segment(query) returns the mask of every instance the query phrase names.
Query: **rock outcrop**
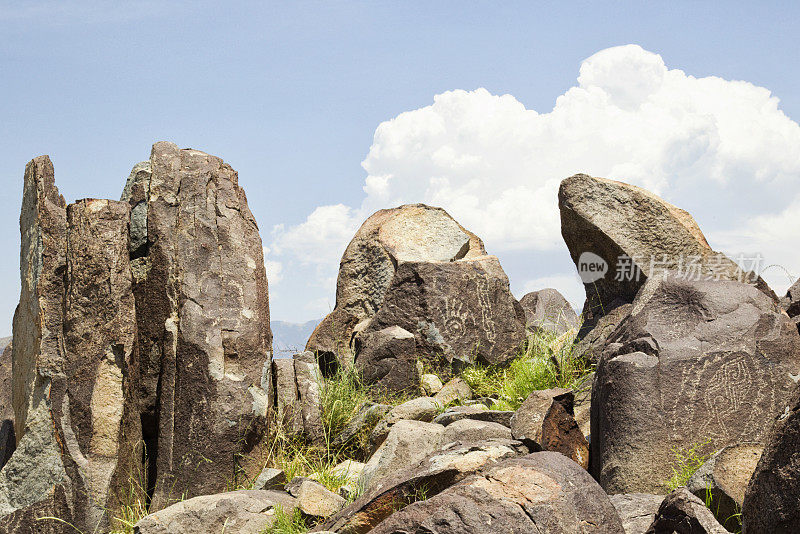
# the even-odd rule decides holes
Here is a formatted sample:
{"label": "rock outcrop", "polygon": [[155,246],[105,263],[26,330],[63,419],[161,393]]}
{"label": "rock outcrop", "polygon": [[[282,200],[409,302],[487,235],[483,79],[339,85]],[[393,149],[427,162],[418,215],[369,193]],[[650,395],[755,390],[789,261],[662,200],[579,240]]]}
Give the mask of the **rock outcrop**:
{"label": "rock outcrop", "polygon": [[745,273],[730,259],[712,250],[697,224],[689,213],[638,187],[620,182],[578,174],[562,181],[558,194],[563,238],[578,269],[590,269],[589,263],[605,264],[605,272],[594,271],[598,276],[589,281],[589,272],[582,273],[587,297],[583,312],[584,318],[589,326],[598,318],[619,305],[633,301],[639,289],[650,276],[669,270],[679,271],[690,279],[703,279],[710,278],[751,282],[775,299],[774,295],[761,279],[752,273]]}
{"label": "rock outcrop", "polygon": [[609,343],[597,368],[592,394],[591,435],[592,473],[608,493],[663,493],[665,480],[669,480],[674,448],[684,449],[703,442],[709,452],[746,441],[763,441],[773,419],[787,404],[800,367],[800,338],[795,327],[770,298],[751,285],[732,281],[688,281],[672,273],[649,278],[637,296],[630,315],[609,338]]}
{"label": "rock outcrop", "polygon": [[711,512],[700,499],[691,493],[684,487],[680,487],[666,496],[660,506],[652,523],[645,534],[667,534],[680,533],[703,534],[726,534],[727,530],[718,523]]}
{"label": "rock outcrop", "polygon": [[782,307],[798,326],[800,332],[800,278],[789,288],[785,296],[780,301]]}
{"label": "rock outcrop", "polygon": [[759,534],[763,533],[786,534],[800,531],[800,389],[795,391],[793,400],[780,411],[770,431],[764,451],[748,484],[745,494],[742,508],[743,534]]}
{"label": "rock outcrop", "polygon": [[13,533],[45,530],[59,533],[64,523],[43,524],[36,522],[37,515],[50,514],[87,531],[103,531],[109,527],[109,514],[118,511],[122,494],[140,474],[141,438],[135,385],[137,378],[137,335],[129,253],[129,208],[127,203],[103,200],[82,200],[65,208],[54,182],[53,167],[47,155],[34,159],[26,168],[22,211],[20,221],[22,247],[21,260],[21,295],[14,321],[13,362],[13,399],[17,448],[0,473],[0,531]]}
{"label": "rock outcrop", "polygon": [[626,534],[643,534],[653,522],[660,506],[663,501],[663,496],[658,495],[644,494],[637,493],[635,494],[616,494],[610,496],[610,500],[615,507],[619,516]]}
{"label": "rock outcrop", "polygon": [[235,171],[220,159],[196,150],[179,148],[172,143],[161,142],[154,144],[149,162],[136,165],[122,195],[132,208],[132,254],[141,361],[140,395],[142,404],[143,432],[150,462],[148,484],[154,491],[154,508],[164,506],[174,495],[199,495],[224,490],[232,474],[242,467],[254,476],[262,466],[248,460],[263,431],[270,401],[271,335],[269,325],[268,291],[260,235]]}
{"label": "rock outcrop", "polygon": [[400,393],[413,394],[419,392],[421,379],[417,367],[417,357],[415,336],[411,333],[398,326],[391,326],[383,329],[367,333],[363,336],[356,336],[356,349],[358,356],[356,367],[360,372],[361,379],[368,385],[372,385],[390,393]]}
{"label": "rock outcrop", "polygon": [[384,296],[381,307],[369,322],[365,332],[376,331],[393,326],[398,326],[416,335],[417,358],[432,360],[432,364],[456,369],[475,362],[487,364],[502,364],[517,356],[525,335],[525,318],[524,311],[509,290],[509,281],[495,256],[484,256],[452,262],[406,262],[399,265]]}
{"label": "rock outcrop", "polygon": [[528,293],[521,298],[519,302],[525,311],[528,329],[549,332],[556,335],[560,335],[578,327],[580,323],[577,315],[572,307],[562,294],[555,289],[547,288],[541,290]]}
{"label": "rock outcrop", "polygon": [[532,532],[546,532],[554,534],[593,533],[625,534],[614,507],[607,496],[586,471],[562,455],[550,452],[541,452],[518,458],[507,459],[478,474],[470,476],[429,499],[412,504],[393,514],[370,532],[374,534],[423,534],[489,533],[494,534]]}

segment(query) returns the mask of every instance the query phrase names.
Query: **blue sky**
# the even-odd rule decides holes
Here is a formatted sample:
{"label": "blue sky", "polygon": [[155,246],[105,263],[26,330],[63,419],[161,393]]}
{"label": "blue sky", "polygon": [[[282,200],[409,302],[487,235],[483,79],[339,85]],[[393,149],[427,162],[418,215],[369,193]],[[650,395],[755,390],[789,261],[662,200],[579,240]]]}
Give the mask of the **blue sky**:
{"label": "blue sky", "polygon": [[[48,153],[54,162],[57,184],[68,202],[85,197],[118,198],[132,165],[147,158],[153,141],[166,140],[221,156],[237,170],[276,272],[271,283],[272,318],[299,321],[320,317],[333,302],[335,264],[355,224],[382,202],[439,199],[473,230],[486,229],[488,250],[499,255],[517,293],[571,276],[566,248],[548,243],[558,239],[543,218],[541,229],[506,240],[465,201],[448,206],[448,192],[461,199],[461,173],[440,171],[450,185],[432,191],[423,167],[385,160],[387,139],[376,137],[376,127],[404,113],[432,106],[435,96],[458,89],[468,91],[437,103],[433,114],[480,101],[480,109],[469,111],[469,121],[495,121],[496,132],[505,129],[497,116],[513,116],[520,106],[546,114],[555,108],[556,99],[578,85],[579,70],[586,59],[611,46],[638,44],[633,59],[601,58],[586,67],[596,73],[583,78],[585,88],[602,87],[615,99],[606,65],[651,65],[649,52],[660,55],[667,69],[681,69],[690,81],[709,76],[750,82],[740,102],[737,86],[686,88],[686,99],[699,102],[683,125],[705,116],[698,94],[730,96],[732,117],[766,105],[749,86],[765,88],[780,100],[777,111],[764,111],[764,147],[737,168],[732,179],[683,179],[671,170],[651,183],[642,169],[630,172],[618,161],[586,169],[579,158],[566,167],[598,175],[616,168],[618,178],[646,185],[693,213],[715,247],[750,252],[774,249],[773,257],[794,275],[800,274],[800,258],[782,256],[778,244],[761,246],[757,238],[773,225],[791,225],[792,202],[800,197],[795,127],[800,115],[800,49],[795,42],[800,11],[796,3],[694,2],[535,3],[527,2],[129,2],[123,9],[112,2],[0,1],[0,192],[3,256],[0,260],[0,334],[8,334],[18,295],[19,205],[24,164],[36,155]],[[316,222],[337,227],[302,250],[289,244],[311,227],[308,217],[324,206],[338,206]],[[388,125],[392,145],[413,152],[414,146],[403,143],[427,117],[425,110]],[[377,193],[366,177],[379,175],[407,181],[408,187]],[[497,164],[501,156],[488,156],[484,180],[507,170]],[[544,181],[528,193],[545,195],[541,205],[556,202]],[[648,147],[638,145],[623,157],[635,161]],[[512,196],[524,177],[517,177],[503,192]],[[482,157],[479,138],[467,150]],[[460,136],[459,124],[448,126],[447,135]],[[785,248],[799,248],[796,241],[784,241]],[[518,103],[497,100],[508,93]],[[586,128],[604,128],[599,118]],[[627,72],[620,76],[625,81],[640,74]],[[652,168],[653,157],[640,156]]]}

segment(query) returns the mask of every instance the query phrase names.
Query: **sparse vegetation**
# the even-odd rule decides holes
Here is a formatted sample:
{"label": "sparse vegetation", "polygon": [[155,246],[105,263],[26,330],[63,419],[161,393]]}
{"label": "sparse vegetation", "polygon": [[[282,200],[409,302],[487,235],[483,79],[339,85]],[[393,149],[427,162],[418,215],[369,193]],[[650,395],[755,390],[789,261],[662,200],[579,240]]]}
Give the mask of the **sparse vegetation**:
{"label": "sparse vegetation", "polygon": [[491,408],[501,410],[516,410],[532,391],[557,387],[574,388],[593,369],[575,354],[575,341],[576,330],[560,335],[546,331],[537,331],[530,334],[520,355],[505,367],[476,364],[468,367],[461,372],[461,377],[465,379],[477,396],[491,397],[497,399]]}
{"label": "sparse vegetation", "polygon": [[674,461],[672,467],[672,477],[665,483],[670,492],[681,486],[685,486],[694,474],[709,458],[710,454],[702,452],[705,447],[709,444],[709,440],[684,449],[677,447],[673,447]]}
{"label": "sparse vegetation", "polygon": [[308,532],[310,528],[303,517],[300,509],[295,509],[290,513],[285,512],[280,505],[275,507],[275,516],[273,524],[262,532],[262,534],[304,534]]}

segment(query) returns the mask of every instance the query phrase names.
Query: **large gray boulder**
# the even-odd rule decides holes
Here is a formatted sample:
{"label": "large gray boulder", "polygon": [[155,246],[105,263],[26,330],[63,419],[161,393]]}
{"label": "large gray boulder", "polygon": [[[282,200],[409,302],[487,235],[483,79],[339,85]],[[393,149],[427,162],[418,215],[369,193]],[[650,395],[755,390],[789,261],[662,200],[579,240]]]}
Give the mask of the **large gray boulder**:
{"label": "large gray boulder", "polygon": [[452,443],[433,453],[415,465],[391,474],[389,478],[377,488],[366,492],[353,503],[318,527],[321,531],[325,529],[332,531],[358,533],[369,531],[400,508],[423,498],[429,498],[447,488],[471,474],[502,460],[527,454],[528,450],[520,442],[498,439],[492,439],[478,443]]}
{"label": "large gray boulder", "polygon": [[495,256],[482,256],[477,258],[450,262],[406,262],[399,265],[384,296],[381,306],[366,328],[367,332],[378,331],[391,326],[399,326],[415,335],[418,360],[427,359],[435,366],[455,369],[477,362],[488,364],[502,364],[517,356],[525,337],[525,312],[510,292],[508,279]]}
{"label": "large gray boulder", "polygon": [[401,420],[394,424],[389,431],[388,436],[367,462],[361,477],[361,483],[369,491],[379,488],[390,476],[398,471],[412,466],[420,461],[443,445],[445,427],[437,424],[420,421],[408,420]]}
{"label": "large gray boulder", "polygon": [[597,533],[625,534],[622,525],[614,507],[607,496],[586,471],[562,455],[550,452],[541,452],[522,457],[504,460],[478,474],[470,476],[429,499],[412,504],[393,514],[370,532],[374,534],[434,534],[489,533],[493,534],[543,532],[552,534]]}
{"label": "large gray boulder", "polygon": [[365,221],[342,255],[337,282],[335,310],[321,322],[309,339],[306,349],[316,352],[320,359],[330,364],[331,368],[352,361],[352,350],[349,344],[354,327],[359,322],[372,317],[380,307],[398,266],[405,262],[447,262],[486,255],[483,244],[479,238],[461,226],[444,209],[418,204],[411,204],[376,212]]}
{"label": "large gray boulder", "polygon": [[787,403],[776,418],[769,434],[764,451],[747,486],[742,507],[743,534],[788,534],[800,531],[800,390],[798,388],[791,403]]}
{"label": "large gray boulder", "polygon": [[148,485],[154,488],[153,509],[166,505],[171,496],[209,494],[225,490],[232,473],[243,471],[248,478],[257,475],[262,466],[253,447],[264,433],[271,395],[270,379],[271,341],[267,282],[260,234],[235,171],[220,158],[192,149],[181,149],[169,142],[154,143],[149,161],[135,166],[121,198],[132,206],[132,250],[142,378],[139,385],[144,438],[150,463]]}
{"label": "large gray boulder", "polygon": [[[700,279],[708,276],[726,280],[749,281],[756,284],[771,297],[776,298],[763,281],[752,273],[744,273],[732,260],[712,250],[694,219],[689,213],[668,203],[650,192],[638,187],[620,182],[578,174],[562,181],[558,194],[563,238],[579,271],[582,267],[581,256],[586,253],[608,266],[604,276],[590,280],[587,273],[582,273],[587,297],[583,312],[587,325],[617,306],[632,301],[648,277],[669,270],[680,270],[692,278]],[[618,276],[617,267],[625,258],[632,260],[628,269]]]}
{"label": "large gray boulder", "polygon": [[576,313],[568,301],[556,289],[546,288],[541,290],[528,293],[520,299],[520,303],[525,311],[528,329],[548,332],[557,336],[579,327],[580,322]]}
{"label": "large gray boulder", "polygon": [[688,281],[671,273],[649,278],[637,296],[630,315],[615,331],[597,368],[592,394],[591,437],[592,473],[608,493],[663,493],[674,461],[674,449],[683,450],[703,442],[708,452],[746,441],[763,441],[773,419],[788,403],[800,366],[800,336],[788,317],[778,309],[774,302],[752,285],[731,281]]}
{"label": "large gray boulder", "polygon": [[277,507],[281,507],[285,513],[291,514],[296,505],[297,500],[285,492],[269,490],[241,490],[225,493],[200,496],[178,502],[159,511],[144,517],[136,523],[133,534],[204,534],[215,533],[236,534],[260,534],[274,523]]}

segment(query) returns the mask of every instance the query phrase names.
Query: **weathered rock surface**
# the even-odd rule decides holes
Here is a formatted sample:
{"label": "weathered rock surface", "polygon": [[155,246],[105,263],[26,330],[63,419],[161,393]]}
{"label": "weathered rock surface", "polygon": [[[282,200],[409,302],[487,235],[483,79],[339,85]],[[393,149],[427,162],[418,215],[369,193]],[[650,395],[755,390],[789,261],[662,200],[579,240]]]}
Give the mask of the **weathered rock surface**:
{"label": "weathered rock surface", "polygon": [[352,346],[353,331],[360,321],[359,317],[341,308],[335,309],[320,322],[312,333],[306,345],[305,350],[315,353],[325,377],[330,376],[340,367],[347,368],[354,363],[354,352]]}
{"label": "weathered rock surface", "polygon": [[390,429],[387,437],[366,464],[362,476],[362,483],[367,490],[371,491],[377,488],[391,474],[414,465],[439,448],[443,443],[445,427],[437,424],[420,421],[402,420],[394,424]]}
{"label": "weathered rock surface", "polygon": [[295,363],[293,358],[277,358],[272,361],[272,376],[274,391],[274,405],[277,424],[281,424],[289,434],[301,434],[303,430],[303,418],[295,374]]}
{"label": "weathered rock surface", "polygon": [[510,428],[498,423],[486,421],[467,419],[462,419],[452,423],[445,428],[443,443],[460,442],[464,443],[485,441],[491,439],[505,439],[510,440],[512,436]]}
{"label": "weathered rock surface", "polygon": [[305,478],[302,478],[291,481],[285,488],[289,494],[296,498],[296,506],[300,509],[302,513],[313,518],[326,518],[331,516],[340,511],[345,506],[345,500],[340,496],[332,492],[317,482],[313,480]]}
{"label": "weathered rock surface", "polygon": [[585,469],[588,469],[589,455],[588,444],[584,435],[574,418],[574,398],[572,390],[556,388],[545,390],[533,391],[515,413],[510,422],[512,434],[515,439],[528,443],[531,447],[563,454]]}
{"label": "weathered rock surface", "polygon": [[436,399],[428,397],[419,397],[400,404],[390,409],[386,415],[377,423],[372,430],[369,438],[369,442],[373,451],[377,449],[384,441],[388,435],[392,426],[398,422],[404,420],[409,420],[431,422],[439,411],[442,406]]}
{"label": "weathered rock surface", "polygon": [[[609,266],[605,276],[585,285],[587,298],[583,313],[589,324],[621,303],[633,301],[639,289],[650,276],[668,270],[679,270],[693,278],[718,277],[725,280],[747,281],[746,276],[774,298],[773,294],[762,280],[751,273],[743,273],[732,260],[712,250],[692,216],[644,189],[621,182],[579,174],[563,180],[558,194],[563,238],[577,267],[581,255],[588,252],[600,257]],[[619,277],[616,270],[621,258],[632,258],[632,266]]]}
{"label": "weathered rock surface", "polygon": [[321,360],[332,362],[348,357],[350,337],[356,324],[373,316],[381,306],[397,267],[404,262],[437,261],[448,262],[485,255],[483,244],[479,238],[462,227],[443,209],[419,204],[411,204],[376,212],[365,221],[348,246],[342,257],[337,281],[336,308],[317,328],[310,338],[306,348],[316,352]]}
{"label": "weathered rock surface", "polygon": [[254,482],[250,489],[257,490],[281,489],[287,481],[284,471],[280,469],[272,468],[266,468],[263,469]]}
{"label": "weathered rock surface", "polygon": [[431,396],[437,394],[443,387],[443,383],[437,375],[428,373],[429,374],[423,374],[421,378],[421,385],[425,394]]}
{"label": "weathered rock surface", "polygon": [[302,418],[304,435],[313,443],[321,446],[324,442],[325,438],[322,417],[321,392],[323,378],[314,354],[307,351],[294,356],[294,366],[298,395]]}
{"label": "weathered rock surface", "polygon": [[744,443],[726,447],[712,455],[694,474],[686,484],[688,490],[696,496],[705,502],[707,498],[711,498],[711,509],[718,522],[731,532],[738,531],[740,524],[737,514],[741,511],[747,486],[750,479],[762,454],[764,448],[762,444],[754,443]]}
{"label": "weathered rock surface", "polygon": [[765,448],[746,490],[742,510],[743,534],[759,534],[764,533],[787,534],[800,531],[800,390],[796,390],[792,403],[781,410],[770,431]]}
{"label": "weathered rock surface", "polygon": [[13,362],[13,402],[17,448],[0,473],[0,528],[4,532],[63,532],[64,523],[40,523],[36,518],[50,514],[87,531],[107,528],[108,513],[116,511],[121,491],[129,487],[129,476],[134,478],[141,451],[135,449],[140,440],[134,385],[136,378],[136,329],[128,248],[128,204],[102,200],[83,200],[66,208],[55,185],[53,167],[47,155],[32,160],[26,168],[20,225],[21,233],[21,295],[14,321]]}
{"label": "weathered rock surface", "polygon": [[786,407],[800,364],[800,337],[787,316],[779,311],[771,299],[751,285],[729,281],[687,281],[671,274],[650,278],[636,298],[630,315],[609,339],[609,344],[597,368],[592,395],[591,445],[593,475],[609,493],[664,493],[664,481],[669,479],[674,446],[683,449],[705,441],[710,451],[746,441],[763,441],[773,418]]}
{"label": "weathered rock surface", "polygon": [[439,392],[434,395],[434,399],[443,406],[446,406],[457,401],[462,402],[471,399],[473,395],[473,393],[466,381],[461,378],[457,377],[448,381]]}
{"label": "weathered rock surface", "polygon": [[681,487],[666,496],[660,506],[653,522],[647,530],[645,534],[724,534],[728,532],[716,520],[711,512],[700,499],[688,491],[685,487]]}
{"label": "weathered rock surface", "polygon": [[511,427],[511,419],[515,412],[510,411],[490,410],[483,404],[474,405],[456,406],[451,408],[434,418],[433,422],[447,426],[454,422],[461,420],[466,419],[496,423],[509,428]]}
{"label": "weathered rock surface", "polygon": [[634,493],[636,494],[618,494],[610,496],[610,500],[616,509],[621,521],[626,534],[643,534],[650,526],[653,522],[664,497],[660,495]]}
{"label": "weathered rock surface", "polygon": [[791,318],[800,315],[800,279],[798,279],[788,290],[783,299],[781,299],[781,306]]}
{"label": "weathered rock surface", "polygon": [[560,335],[578,327],[579,320],[573,308],[560,292],[551,288],[546,288],[541,290],[528,293],[521,298],[519,302],[525,311],[527,327],[534,330],[541,330]]}
{"label": "weathered rock surface", "polygon": [[115,512],[122,504],[121,500],[141,471],[141,429],[136,392],[138,358],[136,316],[129,256],[129,205],[119,201],[87,199],[67,206],[67,229],[65,311],[63,330],[64,360],[62,370],[67,378],[62,417],[65,445],[71,460],[65,467],[78,496],[73,505],[73,517],[91,531],[104,528],[108,521],[107,514]]}
{"label": "weathered rock surface", "polygon": [[230,492],[196,497],[174,504],[141,519],[134,527],[135,534],[204,534],[213,533],[238,534],[260,534],[265,529],[273,524],[275,516],[275,507],[280,506],[286,513],[291,513],[296,504],[296,499],[281,491],[251,490],[241,490]]}
{"label": "weathered rock surface", "polygon": [[399,326],[415,335],[418,360],[427,359],[436,365],[455,368],[476,362],[488,364],[501,364],[517,356],[525,335],[525,316],[522,308],[510,292],[508,279],[495,256],[482,256],[474,259],[451,262],[406,262],[399,265],[383,298],[382,304],[366,328],[367,332],[378,331],[391,326]]}
{"label": "weathered rock surface", "polygon": [[576,358],[581,358],[587,362],[593,364],[597,364],[604,350],[608,338],[622,321],[628,316],[632,308],[632,304],[622,304],[606,312],[607,314],[586,325],[586,331],[581,332],[582,337],[573,349],[573,353]]}
{"label": "weathered rock surface", "polygon": [[357,337],[355,344],[356,348],[355,365],[359,371],[365,384],[374,386],[390,393],[418,393],[420,389],[420,377],[417,370],[417,361],[415,335],[397,326],[391,326],[381,330],[369,332]]}
{"label": "weathered rock surface", "polygon": [[[152,462],[148,484],[155,487],[154,509],[166,505],[170,496],[207,494],[222,491],[238,467],[253,477],[262,467],[249,456],[264,430],[270,399],[271,340],[267,284],[261,238],[235,171],[220,159],[196,150],[179,148],[171,143],[161,142],[154,144],[149,162],[136,167],[123,193],[123,199],[131,204],[135,232],[132,251],[142,376],[140,387],[144,439]],[[146,239],[135,233],[146,227]]]}
{"label": "weathered rock surface", "polygon": [[317,528],[356,534],[366,533],[398,509],[423,497],[431,497],[486,466],[490,466],[501,460],[527,454],[528,450],[519,442],[495,439],[473,444],[452,443],[432,454],[413,467],[393,474],[375,490],[369,491],[335,516]]}
{"label": "weathered rock surface", "polygon": [[0,352],[0,470],[6,464],[16,447],[16,439],[14,431],[14,415],[12,403],[12,344],[10,343]]}
{"label": "weathered rock surface", "polygon": [[483,533],[495,534],[539,532],[573,534],[577,532],[623,534],[624,530],[615,510],[608,497],[586,471],[562,455],[549,452],[541,452],[519,458],[505,460],[479,474],[468,477],[429,499],[412,504],[392,515],[370,532],[375,534],[404,533],[430,534]]}

